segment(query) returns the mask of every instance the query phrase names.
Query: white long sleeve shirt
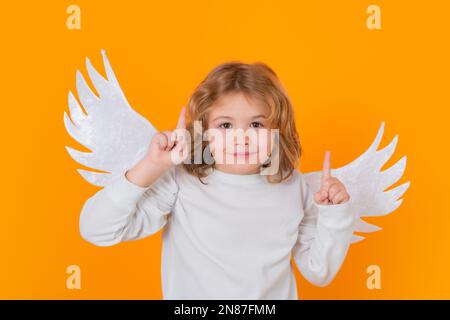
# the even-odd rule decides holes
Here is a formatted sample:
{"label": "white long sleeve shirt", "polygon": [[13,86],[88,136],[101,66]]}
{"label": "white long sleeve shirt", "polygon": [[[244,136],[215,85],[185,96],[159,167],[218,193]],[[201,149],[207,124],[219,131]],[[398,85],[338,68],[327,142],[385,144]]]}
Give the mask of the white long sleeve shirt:
{"label": "white long sleeve shirt", "polygon": [[131,183],[124,174],[100,190],[87,200],[80,215],[80,233],[85,240],[98,246],[110,246],[125,241],[140,239],[156,233],[162,228],[162,281],[163,299],[298,299],[294,271],[290,260],[291,254],[298,269],[307,280],[318,286],[325,286],[335,277],[343,262],[349,247],[355,219],[348,202],[335,205],[317,205],[301,172],[296,169],[292,177],[278,184],[267,183],[266,176],[258,174],[239,175],[211,169],[205,185],[180,166],[174,166],[147,189]]}

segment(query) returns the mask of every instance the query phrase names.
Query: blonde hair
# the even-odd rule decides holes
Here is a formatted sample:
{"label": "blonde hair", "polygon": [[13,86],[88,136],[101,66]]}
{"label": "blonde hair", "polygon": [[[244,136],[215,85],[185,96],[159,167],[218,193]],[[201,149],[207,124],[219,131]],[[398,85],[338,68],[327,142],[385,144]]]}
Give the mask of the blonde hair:
{"label": "blonde hair", "polygon": [[[279,168],[276,174],[266,176],[269,183],[278,183],[290,177],[302,154],[302,150],[295,124],[292,104],[286,92],[282,86],[275,72],[266,64],[259,62],[248,64],[237,61],[232,61],[216,66],[197,87],[189,99],[187,107],[188,119],[186,127],[192,137],[198,134],[198,129],[194,128],[193,121],[201,121],[203,133],[207,130],[209,112],[216,101],[225,95],[232,93],[241,93],[248,97],[256,99],[265,104],[270,112],[268,119],[271,128],[279,128]],[[198,177],[203,184],[201,179],[208,175],[207,171],[215,165],[203,162],[199,164],[194,163],[193,152],[191,152],[191,163],[183,163],[184,168],[191,174]],[[209,141],[205,141],[201,138],[191,140],[191,150],[195,149],[194,140],[201,143],[201,148],[197,146],[202,152],[208,147]]]}

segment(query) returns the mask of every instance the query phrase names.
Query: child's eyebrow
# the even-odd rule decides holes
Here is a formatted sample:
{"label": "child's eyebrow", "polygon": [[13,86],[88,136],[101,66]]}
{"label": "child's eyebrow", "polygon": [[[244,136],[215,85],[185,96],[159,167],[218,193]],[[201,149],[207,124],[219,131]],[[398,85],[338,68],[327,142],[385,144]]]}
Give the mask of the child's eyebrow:
{"label": "child's eyebrow", "polygon": [[229,119],[231,119],[232,121],[233,118],[229,116],[219,116],[215,118],[211,121],[215,121],[222,118]]}
{"label": "child's eyebrow", "polygon": [[262,114],[258,115],[252,117],[253,119],[260,118],[266,118],[266,116]]}
{"label": "child's eyebrow", "polygon": [[[219,116],[215,118],[211,121],[215,121],[222,118],[229,119],[233,120],[233,117],[227,116]],[[250,117],[253,119],[262,118],[266,118],[266,116],[262,114],[257,115]]]}

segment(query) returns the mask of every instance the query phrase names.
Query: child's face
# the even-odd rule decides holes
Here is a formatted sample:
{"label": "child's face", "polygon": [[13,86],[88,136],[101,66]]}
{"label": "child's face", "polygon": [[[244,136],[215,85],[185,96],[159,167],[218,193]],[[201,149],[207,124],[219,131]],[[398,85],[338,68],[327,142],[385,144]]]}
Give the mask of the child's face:
{"label": "child's face", "polygon": [[250,174],[259,172],[261,166],[269,157],[272,147],[270,124],[267,119],[268,115],[267,107],[251,99],[248,100],[242,93],[233,93],[220,98],[214,105],[209,114],[208,121],[208,130],[213,132],[219,139],[214,136],[210,141],[209,146],[215,160],[215,167],[222,171],[237,174]]}

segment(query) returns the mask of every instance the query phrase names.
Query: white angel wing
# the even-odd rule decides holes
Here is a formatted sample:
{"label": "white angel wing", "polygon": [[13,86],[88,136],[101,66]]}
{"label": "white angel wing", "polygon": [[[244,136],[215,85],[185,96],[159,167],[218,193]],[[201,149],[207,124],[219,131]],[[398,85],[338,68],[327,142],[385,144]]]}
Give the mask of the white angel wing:
{"label": "white angel wing", "polygon": [[90,171],[81,169],[76,170],[90,183],[97,186],[104,186],[110,181],[131,167],[144,156],[153,135],[156,131],[152,124],[132,109],[121,89],[104,50],[101,49],[107,80],[93,68],[90,60],[86,58],[87,71],[98,95],[92,91],[78,69],[76,75],[76,86],[79,100],[84,108],[85,113],[70,90],[68,98],[70,111],[70,118],[64,111],[64,122],[67,132],[78,142],[88,148],[92,152],[82,152],[66,146],[67,151],[75,161],[89,168],[103,172]]}
{"label": "white angel wing", "polygon": [[[385,123],[382,122],[377,135],[371,146],[359,157],[345,166],[335,169],[331,169],[331,174],[340,180],[345,186],[350,196],[350,203],[352,207],[358,215],[358,219],[354,231],[367,233],[377,231],[381,229],[364,221],[359,217],[384,216],[398,208],[404,199],[399,199],[409,187],[410,183],[409,181],[387,191],[384,190],[391,186],[401,178],[404,172],[406,165],[406,156],[404,156],[393,165],[385,170],[379,171],[383,166],[391,157],[396,147],[398,139],[397,134],[389,144],[378,152],[377,150],[383,135]],[[304,178],[314,193],[318,191],[320,187],[322,171],[304,173]],[[359,242],[365,238],[354,234],[352,238],[352,243]]]}

